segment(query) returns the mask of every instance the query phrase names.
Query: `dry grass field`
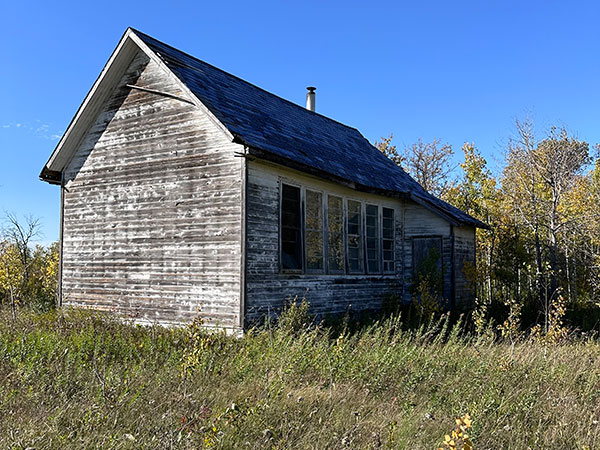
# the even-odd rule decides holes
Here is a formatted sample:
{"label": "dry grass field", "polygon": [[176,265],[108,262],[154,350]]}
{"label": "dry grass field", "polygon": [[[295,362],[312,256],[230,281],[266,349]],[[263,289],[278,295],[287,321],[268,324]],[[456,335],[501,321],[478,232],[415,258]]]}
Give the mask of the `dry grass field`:
{"label": "dry grass field", "polygon": [[583,336],[553,345],[522,340],[512,344],[465,333],[461,324],[450,325],[444,319],[421,329],[406,329],[398,316],[352,330],[339,326],[332,328],[308,324],[303,306],[293,306],[276,325],[267,324],[239,338],[207,333],[194,326],[184,329],[147,328],[80,311],[59,311],[43,314],[20,311],[15,322],[7,310],[0,311],[0,448],[23,449],[104,448],[127,449],[139,448],[358,449],[435,449],[443,446],[444,437],[455,427],[455,418],[469,414],[473,422],[469,433],[475,449],[600,449],[600,342]]}

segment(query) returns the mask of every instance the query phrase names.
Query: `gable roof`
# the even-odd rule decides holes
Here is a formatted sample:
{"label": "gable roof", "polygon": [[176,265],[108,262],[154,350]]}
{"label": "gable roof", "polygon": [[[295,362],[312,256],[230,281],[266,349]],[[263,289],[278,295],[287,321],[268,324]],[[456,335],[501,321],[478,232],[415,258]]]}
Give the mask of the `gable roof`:
{"label": "gable roof", "polygon": [[[483,223],[425,191],[417,182],[364,138],[357,129],[350,127],[277,96],[140,32],[132,29],[128,29],[97,82],[110,72],[111,60],[119,58],[119,49],[129,37],[144,51],[149,52],[173,73],[182,84],[218,122],[233,141],[244,145],[249,154],[349,185],[355,189],[380,193],[385,195],[409,198],[439,214],[452,223],[486,227]],[[49,181],[56,169],[52,163],[57,157],[63,143],[64,135],[40,177]],[[85,110],[88,97],[77,114]],[[65,134],[72,131],[73,121]],[[96,84],[88,96],[92,95]]]}

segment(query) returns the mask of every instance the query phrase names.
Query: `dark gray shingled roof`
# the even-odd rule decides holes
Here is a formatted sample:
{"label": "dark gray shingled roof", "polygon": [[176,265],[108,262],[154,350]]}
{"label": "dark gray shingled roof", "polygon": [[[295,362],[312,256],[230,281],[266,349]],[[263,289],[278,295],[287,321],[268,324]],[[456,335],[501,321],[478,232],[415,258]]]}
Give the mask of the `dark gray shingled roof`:
{"label": "dark gray shingled roof", "polygon": [[430,194],[405,172],[366,140],[359,131],[277,96],[176,49],[140,32],[134,31],[139,38],[166,63],[172,71],[231,133],[236,141],[249,147],[251,153],[294,167],[312,170],[316,173],[327,174],[335,179],[349,181],[357,188],[408,197],[460,223],[481,226],[485,225],[467,214]]}

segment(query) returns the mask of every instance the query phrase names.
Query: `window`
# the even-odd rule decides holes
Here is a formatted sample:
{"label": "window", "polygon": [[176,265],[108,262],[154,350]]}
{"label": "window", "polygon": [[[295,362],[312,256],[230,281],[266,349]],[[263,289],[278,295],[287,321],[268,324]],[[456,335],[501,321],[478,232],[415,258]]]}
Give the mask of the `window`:
{"label": "window", "polygon": [[[300,273],[359,274],[395,274],[395,213],[394,209],[324,193],[282,182],[280,186],[280,268],[282,272]],[[441,269],[441,244],[436,236],[426,236],[413,240],[413,257],[415,275],[419,272],[416,266],[426,265]],[[430,259],[431,254],[440,256],[440,261]]]}
{"label": "window", "polygon": [[333,196],[328,196],[327,223],[328,249],[327,253],[328,265],[328,269],[329,273],[344,273],[344,255],[343,232],[343,207],[342,198]]}
{"label": "window", "polygon": [[375,273],[379,272],[379,206],[367,204],[365,209],[366,225],[366,249],[367,269],[368,273]]}
{"label": "window", "polygon": [[394,253],[395,247],[394,242],[394,210],[389,208],[384,207],[382,210],[382,237],[383,259],[383,269],[384,273],[394,273]]}
{"label": "window", "polygon": [[358,273],[363,272],[362,243],[362,220],[361,216],[362,204],[356,201],[348,200],[347,205],[347,237],[348,259],[348,267],[350,273]]}
{"label": "window", "polygon": [[305,199],[306,205],[305,228],[306,244],[306,267],[307,271],[319,272],[323,270],[323,214],[322,193],[306,190],[306,195]]}
{"label": "window", "polygon": [[284,184],[283,183],[282,188],[281,213],[281,265],[283,270],[302,271],[302,252],[301,229],[301,209],[300,188]]}

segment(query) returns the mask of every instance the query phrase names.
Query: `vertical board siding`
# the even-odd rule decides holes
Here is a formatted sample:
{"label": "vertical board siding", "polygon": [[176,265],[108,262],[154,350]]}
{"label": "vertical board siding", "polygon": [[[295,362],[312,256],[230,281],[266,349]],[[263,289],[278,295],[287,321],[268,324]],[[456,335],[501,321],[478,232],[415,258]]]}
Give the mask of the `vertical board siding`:
{"label": "vertical board siding", "polygon": [[[305,296],[310,303],[313,312],[320,315],[339,314],[347,311],[376,310],[381,308],[383,298],[386,293],[402,293],[402,204],[399,200],[359,193],[335,184],[305,176],[293,171],[256,161],[249,161],[248,168],[247,206],[246,271],[247,288],[246,309],[247,319],[250,324],[266,314],[278,311],[286,300]],[[279,184],[281,179],[318,191],[378,203],[395,210],[396,232],[396,274],[382,275],[287,274],[279,271]]]}
{"label": "vertical board siding", "polygon": [[454,269],[455,271],[454,277],[455,287],[455,307],[460,310],[466,310],[474,307],[475,293],[474,287],[472,282],[468,277],[465,268],[469,265],[475,266],[475,228],[468,226],[461,227],[455,227],[455,239],[454,243],[455,265]]}
{"label": "vertical board siding", "polygon": [[241,147],[228,141],[219,128],[196,106],[177,99],[126,87],[130,84],[183,97],[186,95],[173,78],[140,52],[135,58],[112,96],[80,145],[78,151],[65,171],[62,288],[64,306],[80,306],[109,311],[143,322],[180,323],[191,321],[199,309],[207,325],[238,327],[240,319],[241,223],[242,206],[241,159],[233,156]]}

